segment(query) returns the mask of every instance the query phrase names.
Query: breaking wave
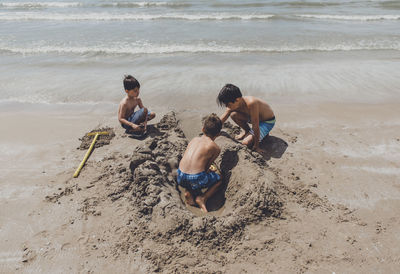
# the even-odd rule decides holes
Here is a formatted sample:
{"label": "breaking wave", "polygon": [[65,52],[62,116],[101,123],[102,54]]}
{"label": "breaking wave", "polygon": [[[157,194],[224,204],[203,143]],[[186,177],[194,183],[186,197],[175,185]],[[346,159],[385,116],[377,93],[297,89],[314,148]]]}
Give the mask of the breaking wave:
{"label": "breaking wave", "polygon": [[25,12],[23,13],[10,13],[0,14],[0,20],[9,21],[18,21],[41,20],[68,21],[79,21],[88,20],[103,21],[144,20],[157,20],[161,19],[180,20],[267,20],[275,16],[274,15],[268,14],[234,14],[226,13],[204,14],[129,14],[94,13],[73,14],[61,13],[39,13]]}
{"label": "breaking wave", "polygon": [[334,44],[336,45],[323,44],[315,46],[298,46],[294,45],[290,46],[251,47],[243,46],[229,46],[213,44],[195,44],[181,45],[177,44],[171,45],[164,45],[142,44],[138,45],[132,44],[123,44],[95,46],[42,46],[13,47],[0,45],[0,52],[18,54],[46,54],[50,53],[57,54],[97,55],[129,55],[152,54],[167,54],[190,53],[279,53],[302,52],[313,52],[349,51],[370,50],[400,50],[400,41],[391,41],[362,41],[350,43]]}

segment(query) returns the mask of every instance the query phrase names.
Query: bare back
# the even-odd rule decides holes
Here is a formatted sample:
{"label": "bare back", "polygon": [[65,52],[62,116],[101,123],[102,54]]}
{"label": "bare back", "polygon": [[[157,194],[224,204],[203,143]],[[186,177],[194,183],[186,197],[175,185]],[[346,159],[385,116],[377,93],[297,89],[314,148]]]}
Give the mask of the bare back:
{"label": "bare back", "polygon": [[251,116],[251,109],[256,108],[258,111],[258,115],[259,121],[265,121],[270,119],[274,117],[274,113],[269,105],[264,101],[258,98],[251,96],[244,96],[243,99],[245,102],[249,110],[246,114],[250,116]]}
{"label": "bare back", "polygon": [[216,159],[220,152],[220,149],[213,140],[205,135],[199,137],[195,137],[189,144],[187,148],[179,165],[179,169],[183,172],[189,174],[194,174],[199,173],[203,171],[207,171],[214,160]]}

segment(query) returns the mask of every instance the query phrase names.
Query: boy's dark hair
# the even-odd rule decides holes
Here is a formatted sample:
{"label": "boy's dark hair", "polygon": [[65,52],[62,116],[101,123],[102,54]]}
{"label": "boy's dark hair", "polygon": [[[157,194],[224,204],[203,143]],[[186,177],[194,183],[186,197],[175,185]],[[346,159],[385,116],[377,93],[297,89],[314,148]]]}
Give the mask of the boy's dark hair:
{"label": "boy's dark hair", "polygon": [[208,137],[213,137],[217,136],[220,132],[222,127],[222,122],[218,116],[214,113],[212,113],[212,114],[206,117],[204,121],[203,128],[205,135],[210,136]]}
{"label": "boy's dark hair", "polygon": [[220,106],[225,106],[229,103],[231,103],[235,102],[236,99],[242,97],[242,94],[239,88],[236,86],[232,84],[226,84],[220,91],[217,98],[217,104]]}
{"label": "boy's dark hair", "polygon": [[131,90],[136,88],[136,87],[140,88],[140,84],[137,79],[130,75],[125,75],[125,77],[123,81],[124,89],[127,90]]}

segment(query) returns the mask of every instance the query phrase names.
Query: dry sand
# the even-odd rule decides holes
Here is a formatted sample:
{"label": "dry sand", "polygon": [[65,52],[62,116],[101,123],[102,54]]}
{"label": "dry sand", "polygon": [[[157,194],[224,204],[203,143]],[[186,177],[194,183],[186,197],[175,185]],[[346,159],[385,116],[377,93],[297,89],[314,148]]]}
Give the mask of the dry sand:
{"label": "dry sand", "polygon": [[[209,202],[210,214],[204,214],[198,208],[188,207],[183,203],[175,181],[176,167],[187,143],[200,130],[201,116],[188,121],[182,113],[161,115],[149,130],[149,135],[143,140],[131,139],[116,123],[108,121],[98,126],[112,126],[116,134],[110,144],[96,148],[78,178],[72,178],[74,167],[61,166],[58,174],[45,177],[38,176],[36,187],[40,189],[24,200],[1,202],[1,239],[0,272],[91,273],[147,273],[156,272],[171,273],[334,273],[395,273],[400,271],[400,218],[397,213],[400,206],[400,121],[398,104],[362,105],[317,104],[304,106],[282,105],[276,106],[277,126],[261,145],[265,152],[261,155],[251,151],[234,141],[232,137],[237,128],[227,123],[217,141],[222,150],[217,162],[223,173],[224,188]],[[77,166],[85,151],[73,149],[68,157]],[[81,146],[77,140],[84,132],[76,137],[75,147]],[[24,211],[18,211],[16,207],[25,205]]]}

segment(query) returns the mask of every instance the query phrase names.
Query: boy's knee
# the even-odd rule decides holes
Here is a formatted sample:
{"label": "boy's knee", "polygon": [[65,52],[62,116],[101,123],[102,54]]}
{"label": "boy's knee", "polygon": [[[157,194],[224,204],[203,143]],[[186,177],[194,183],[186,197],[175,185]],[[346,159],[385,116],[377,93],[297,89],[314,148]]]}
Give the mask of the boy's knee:
{"label": "boy's knee", "polygon": [[242,144],[248,146],[250,146],[251,145],[253,141],[252,138],[250,139],[246,139],[242,141]]}
{"label": "boy's knee", "polygon": [[148,113],[148,109],[144,107],[143,110],[141,117],[142,118],[146,117]]}

